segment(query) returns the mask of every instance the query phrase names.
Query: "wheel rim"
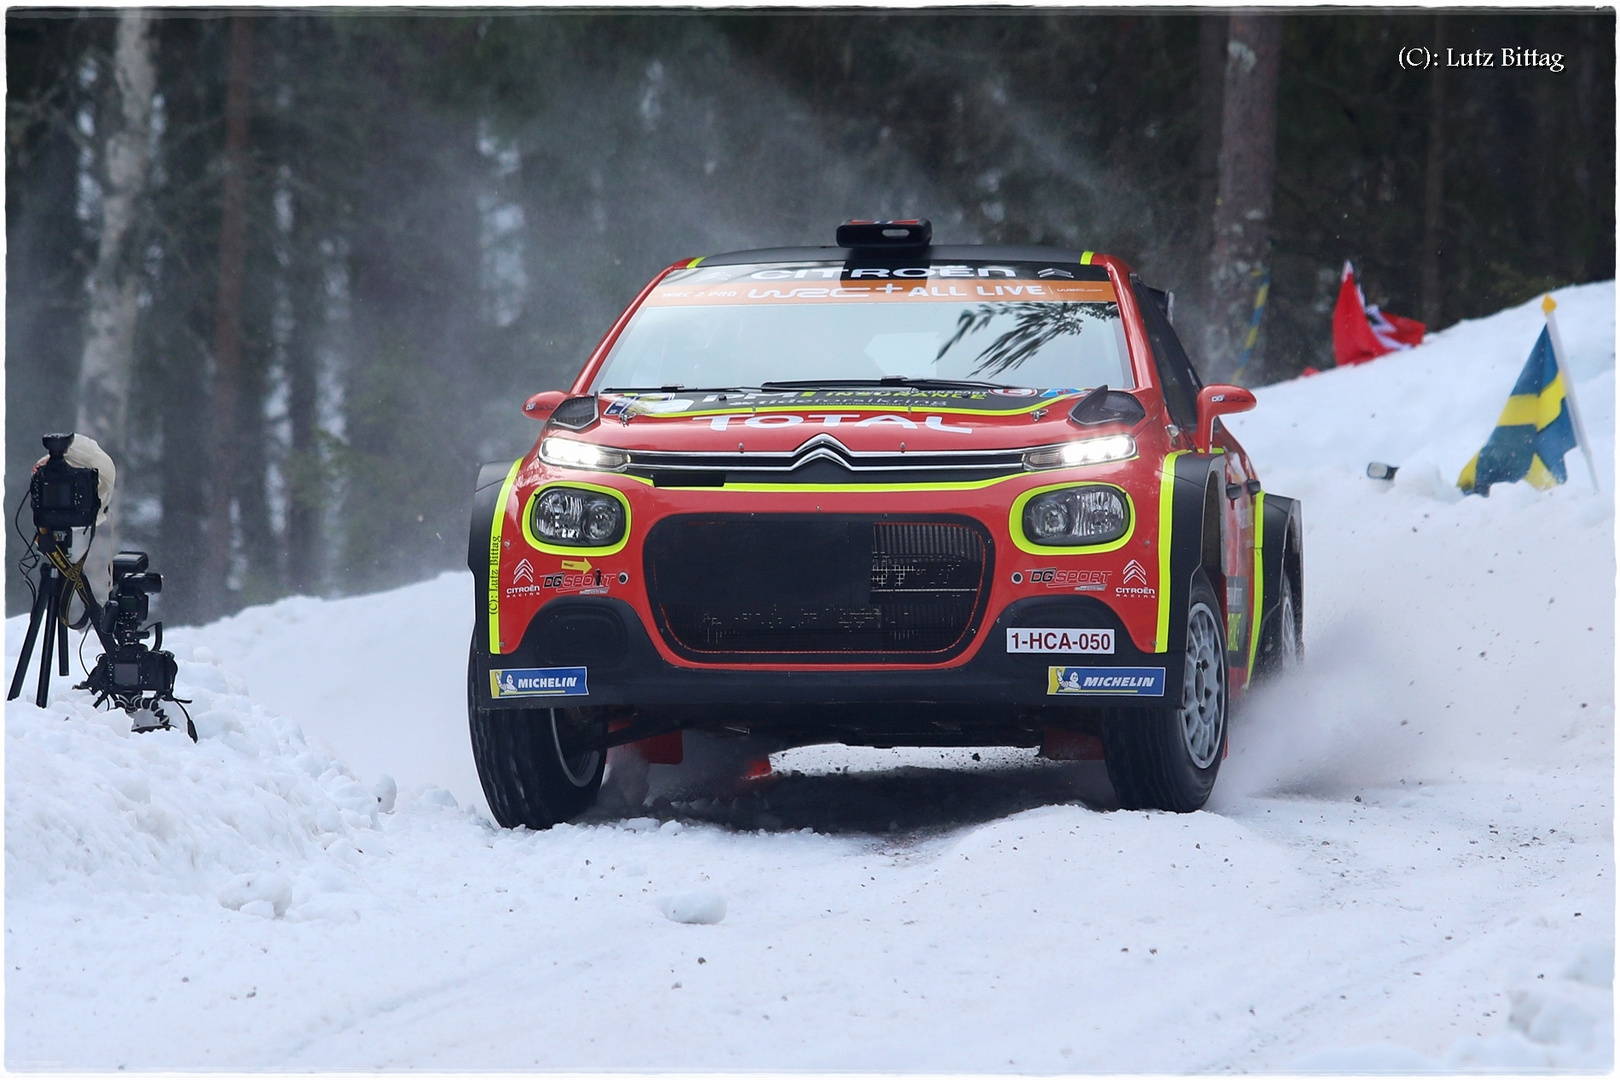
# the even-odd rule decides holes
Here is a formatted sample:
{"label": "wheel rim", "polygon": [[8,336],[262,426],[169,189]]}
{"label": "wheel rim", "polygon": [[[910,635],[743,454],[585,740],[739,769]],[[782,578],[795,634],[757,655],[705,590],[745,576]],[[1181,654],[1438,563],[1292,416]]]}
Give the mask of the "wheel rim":
{"label": "wheel rim", "polygon": [[1225,659],[1219,624],[1213,611],[1204,603],[1198,603],[1190,610],[1181,711],[1181,725],[1184,744],[1195,766],[1200,769],[1208,768],[1217,758],[1223,733],[1226,690]]}
{"label": "wheel rim", "polygon": [[572,754],[565,753],[561,728],[567,730],[572,742],[584,737],[589,726],[568,717],[562,709],[550,709],[549,721],[558,764],[563,775],[573,786],[580,788],[588,787],[594,779],[601,752],[596,750],[579,751]]}

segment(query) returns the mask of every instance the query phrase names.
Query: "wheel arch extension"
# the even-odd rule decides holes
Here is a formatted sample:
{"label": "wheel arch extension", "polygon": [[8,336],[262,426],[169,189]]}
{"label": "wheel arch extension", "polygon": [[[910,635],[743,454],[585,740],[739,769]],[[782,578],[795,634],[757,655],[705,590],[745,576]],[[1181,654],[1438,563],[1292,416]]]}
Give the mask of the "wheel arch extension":
{"label": "wheel arch extension", "polygon": [[1302,627],[1304,606],[1303,569],[1303,528],[1301,503],[1296,499],[1264,493],[1257,525],[1258,563],[1262,577],[1261,614],[1255,635],[1257,643],[1277,616],[1281,601],[1280,582],[1285,574],[1293,590],[1295,618]]}
{"label": "wheel arch extension", "polygon": [[[492,552],[498,556],[499,531],[496,519],[500,503],[519,462],[490,462],[480,466],[476,477],[470,511],[467,564],[473,576],[475,595],[475,610],[493,616],[496,600],[493,576],[499,562],[492,559]],[[480,624],[479,632],[474,634],[474,642],[486,641],[481,651],[488,653],[487,635]]]}
{"label": "wheel arch extension", "polygon": [[1169,522],[1161,524],[1161,546],[1168,540],[1168,552],[1161,551],[1161,561],[1167,572],[1161,575],[1160,619],[1157,645],[1175,671],[1178,680],[1181,649],[1171,644],[1185,641],[1188,600],[1196,577],[1201,570],[1218,598],[1225,594],[1223,516],[1220,500],[1223,492],[1224,464],[1221,455],[1182,452],[1166,460],[1166,471],[1173,470],[1173,486],[1168,508]]}

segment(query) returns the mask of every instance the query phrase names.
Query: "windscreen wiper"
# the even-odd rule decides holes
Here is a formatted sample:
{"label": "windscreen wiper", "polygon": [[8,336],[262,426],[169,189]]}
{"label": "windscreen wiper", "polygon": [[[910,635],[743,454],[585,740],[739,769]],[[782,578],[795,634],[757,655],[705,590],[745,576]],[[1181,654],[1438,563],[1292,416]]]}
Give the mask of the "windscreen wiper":
{"label": "windscreen wiper", "polygon": [[668,384],[659,386],[631,387],[604,387],[598,392],[618,394],[687,393],[745,392],[759,389],[755,387],[728,386],[718,387],[689,387],[682,384]]}
{"label": "windscreen wiper", "polygon": [[878,379],[822,379],[770,381],[761,384],[761,390],[786,389],[823,389],[880,388],[893,387],[926,390],[979,390],[1007,388],[1007,384],[983,381],[901,376],[886,376]]}

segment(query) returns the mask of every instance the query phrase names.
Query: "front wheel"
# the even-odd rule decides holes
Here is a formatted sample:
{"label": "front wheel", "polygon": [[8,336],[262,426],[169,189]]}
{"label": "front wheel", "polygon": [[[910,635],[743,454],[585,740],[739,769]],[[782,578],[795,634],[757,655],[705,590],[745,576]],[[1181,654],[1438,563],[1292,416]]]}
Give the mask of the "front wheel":
{"label": "front wheel", "polygon": [[1122,808],[1190,812],[1203,808],[1213,787],[1225,744],[1228,699],[1225,634],[1214,592],[1201,576],[1193,587],[1189,605],[1180,706],[1124,711],[1104,727],[1105,765]]}
{"label": "front wheel", "polygon": [[489,710],[478,708],[475,690],[476,662],[469,658],[468,709],[473,757],[486,798],[497,823],[508,828],[522,825],[541,830],[580,815],[596,803],[603,776],[606,754],[597,749],[580,749],[600,733],[601,724],[582,709],[552,708]]}

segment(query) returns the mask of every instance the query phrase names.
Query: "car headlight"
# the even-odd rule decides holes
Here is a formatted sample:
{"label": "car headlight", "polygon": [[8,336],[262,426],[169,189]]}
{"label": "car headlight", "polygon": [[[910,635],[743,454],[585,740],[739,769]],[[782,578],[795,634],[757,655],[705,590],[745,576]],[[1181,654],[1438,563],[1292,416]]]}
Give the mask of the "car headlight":
{"label": "car headlight", "polygon": [[1027,538],[1035,543],[1050,546],[1078,546],[1111,542],[1123,536],[1129,527],[1129,508],[1122,494],[1114,488],[1101,486],[1081,486],[1043,493],[1029,500],[1023,510],[1023,529]]}
{"label": "car headlight", "polygon": [[1136,455],[1136,445],[1131,435],[1120,434],[1096,438],[1075,440],[1065,444],[1031,450],[1024,455],[1024,466],[1029,469],[1046,469],[1092,465],[1128,459]]}
{"label": "car headlight", "polygon": [[543,438],[540,448],[540,458],[547,464],[564,467],[608,471],[621,470],[629,461],[629,454],[624,451],[591,443],[555,436]]}
{"label": "car headlight", "polygon": [[600,547],[616,543],[624,534],[625,516],[622,504],[612,496],[575,488],[555,487],[545,491],[534,503],[531,523],[534,534],[547,542],[580,547]]}

